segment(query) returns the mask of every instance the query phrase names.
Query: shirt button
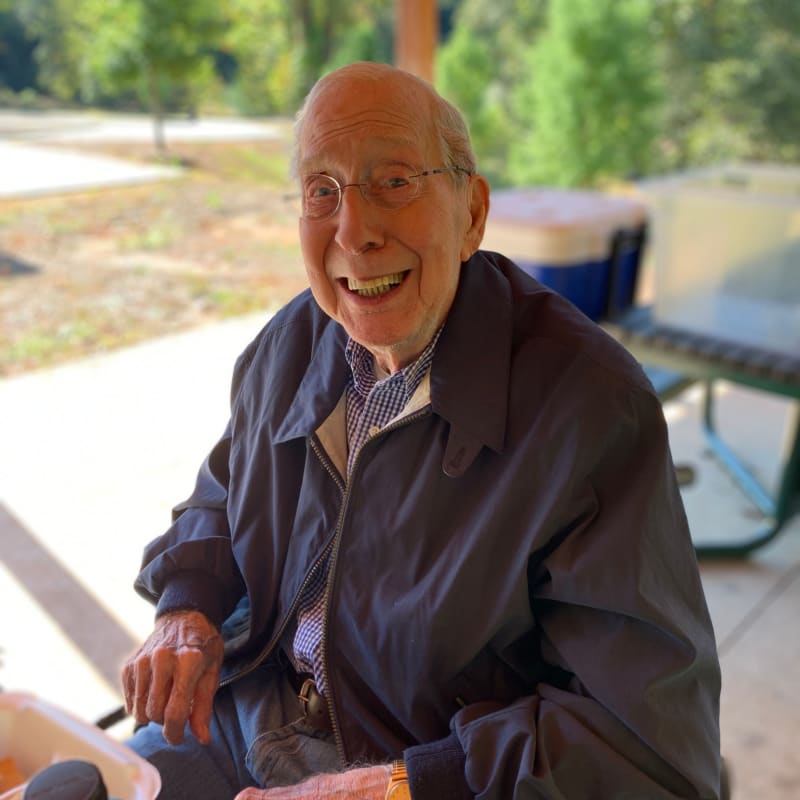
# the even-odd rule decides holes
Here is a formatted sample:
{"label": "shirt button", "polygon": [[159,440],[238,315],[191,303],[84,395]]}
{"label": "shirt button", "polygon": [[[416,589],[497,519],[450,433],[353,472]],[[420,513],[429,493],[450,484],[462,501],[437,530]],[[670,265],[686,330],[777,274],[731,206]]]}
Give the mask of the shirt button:
{"label": "shirt button", "polygon": [[369,429],[369,434],[370,436],[374,436],[378,434],[381,428],[377,425],[372,425]]}

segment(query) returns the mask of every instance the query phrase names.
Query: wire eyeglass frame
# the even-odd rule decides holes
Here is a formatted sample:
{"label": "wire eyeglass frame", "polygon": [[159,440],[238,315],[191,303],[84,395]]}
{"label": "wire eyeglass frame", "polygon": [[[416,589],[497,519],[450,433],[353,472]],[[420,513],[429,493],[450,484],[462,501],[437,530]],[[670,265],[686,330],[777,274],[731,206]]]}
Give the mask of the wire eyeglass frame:
{"label": "wire eyeglass frame", "polygon": [[[345,189],[358,187],[365,202],[380,208],[393,210],[405,207],[421,195],[421,179],[451,172],[461,173],[471,177],[474,173],[468,169],[455,165],[449,165],[410,174],[398,174],[396,168],[389,181],[384,184],[370,176],[366,181],[342,184],[333,176],[323,173],[313,173],[304,178],[304,185],[300,200],[300,211],[303,218],[313,221],[324,221],[334,216],[341,206],[342,198]],[[394,180],[405,181],[395,185],[390,184]],[[310,207],[316,201],[319,208]]]}

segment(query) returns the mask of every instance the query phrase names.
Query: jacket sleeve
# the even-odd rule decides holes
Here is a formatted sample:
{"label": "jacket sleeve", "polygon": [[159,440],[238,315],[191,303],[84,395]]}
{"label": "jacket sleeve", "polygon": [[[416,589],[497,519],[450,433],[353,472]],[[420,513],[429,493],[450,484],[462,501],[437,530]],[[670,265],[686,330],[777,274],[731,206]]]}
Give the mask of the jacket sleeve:
{"label": "jacket sleeve", "polygon": [[571,800],[630,798],[718,798],[720,765],[718,720],[720,677],[716,646],[668,446],[666,425],[656,396],[644,391],[632,393],[604,441],[584,445],[583,450],[595,450],[591,463],[579,460],[575,467],[586,472],[581,493],[593,495],[592,512],[575,518],[528,561],[528,587],[531,607],[539,632],[541,658],[565,678],[556,685],[538,683],[531,694],[506,705],[486,701],[465,707],[452,719],[450,738],[406,750],[413,800],[544,798]]}
{"label": "jacket sleeve", "polygon": [[[231,439],[231,425],[229,421],[223,434],[201,466],[192,495],[173,509],[173,522],[169,529],[145,548],[140,572],[133,585],[139,594],[157,605],[157,616],[169,611],[190,609],[200,611],[219,627],[234,609],[244,590],[242,578],[233,555],[227,509]],[[231,400],[234,406],[242,382],[251,362],[256,345],[255,341],[239,358],[234,369]]]}

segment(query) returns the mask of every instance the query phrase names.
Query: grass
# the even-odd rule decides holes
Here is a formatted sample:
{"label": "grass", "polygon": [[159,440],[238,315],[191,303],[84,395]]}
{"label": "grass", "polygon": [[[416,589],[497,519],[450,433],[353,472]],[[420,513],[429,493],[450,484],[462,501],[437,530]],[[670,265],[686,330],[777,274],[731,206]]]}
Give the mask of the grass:
{"label": "grass", "polygon": [[230,161],[225,165],[226,171],[231,179],[261,183],[262,182],[271,183],[277,185],[283,182],[288,171],[285,154],[266,153],[250,149],[230,150]]}
{"label": "grass", "polygon": [[101,349],[106,347],[132,343],[135,339],[135,332],[129,331],[127,339],[119,336],[107,337],[98,325],[99,320],[95,316],[62,324],[57,330],[51,331],[44,328],[31,330],[9,343],[0,340],[0,372],[10,371],[14,364],[22,363],[33,364],[40,367],[61,363],[70,358],[84,355],[88,349]]}
{"label": "grass", "polygon": [[[307,286],[297,239],[296,218],[283,200],[288,187],[289,139],[272,141],[186,144],[173,145],[173,156],[189,166],[178,179],[145,186],[118,187],[62,196],[0,201],[0,262],[30,266],[24,270],[0,270],[0,376],[14,375],[241,314],[276,309]],[[147,145],[116,145],[99,147],[99,153],[151,162],[155,158]]]}
{"label": "grass", "polygon": [[176,242],[180,237],[182,232],[179,227],[168,220],[158,221],[139,230],[134,231],[130,235],[120,238],[119,245],[122,250],[133,251],[145,250],[149,251],[165,249]]}

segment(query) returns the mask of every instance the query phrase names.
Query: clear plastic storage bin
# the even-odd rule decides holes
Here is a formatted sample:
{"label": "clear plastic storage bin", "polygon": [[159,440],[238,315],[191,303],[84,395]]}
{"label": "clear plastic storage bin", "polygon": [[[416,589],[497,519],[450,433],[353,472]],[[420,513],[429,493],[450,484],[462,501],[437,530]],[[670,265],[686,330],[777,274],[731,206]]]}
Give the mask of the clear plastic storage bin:
{"label": "clear plastic storage bin", "polygon": [[800,169],[786,166],[768,165],[735,165],[682,173],[641,183],[641,190],[650,208],[655,284],[654,318],[661,324],[793,356],[800,354]]}
{"label": "clear plastic storage bin", "polygon": [[[101,772],[110,797],[121,800],[155,800],[161,785],[159,772],[148,762],[98,728],[46,702],[26,693],[0,692],[0,758],[11,757],[22,775],[29,778],[54,762],[69,759],[80,759],[94,763]],[[0,800],[18,800],[23,797],[24,785],[0,794]]]}

